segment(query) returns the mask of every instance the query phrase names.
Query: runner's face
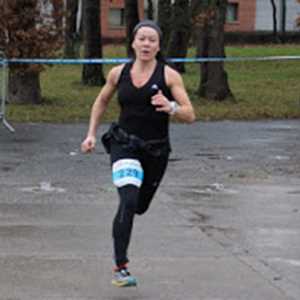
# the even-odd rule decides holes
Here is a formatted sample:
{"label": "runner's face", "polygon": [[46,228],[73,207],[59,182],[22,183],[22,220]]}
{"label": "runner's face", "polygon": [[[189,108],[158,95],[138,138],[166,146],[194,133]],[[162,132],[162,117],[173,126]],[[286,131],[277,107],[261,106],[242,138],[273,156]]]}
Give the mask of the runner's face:
{"label": "runner's face", "polygon": [[134,50],[136,58],[144,61],[148,61],[154,59],[159,51],[160,51],[160,41],[158,32],[154,29],[150,27],[142,27],[136,32],[132,45],[132,47]]}

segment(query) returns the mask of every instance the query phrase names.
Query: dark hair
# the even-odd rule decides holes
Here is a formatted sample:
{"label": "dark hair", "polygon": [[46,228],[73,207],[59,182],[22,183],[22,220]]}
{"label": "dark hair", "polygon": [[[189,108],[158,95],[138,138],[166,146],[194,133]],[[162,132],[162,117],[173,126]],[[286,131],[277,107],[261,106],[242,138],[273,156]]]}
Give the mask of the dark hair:
{"label": "dark hair", "polygon": [[140,28],[145,27],[149,27],[153,29],[158,33],[160,41],[161,43],[162,36],[162,32],[159,26],[154,21],[150,20],[143,20],[136,24],[136,25],[133,30],[132,35],[135,36],[135,35]]}
{"label": "dark hair", "polygon": [[[134,51],[132,47],[132,42],[133,42],[137,32],[140,28],[145,27],[149,27],[155,30],[158,34],[159,38],[159,43],[161,47],[162,41],[162,37],[163,35],[161,30],[157,23],[151,20],[142,20],[135,26],[133,30],[130,38],[129,49],[129,56],[135,59],[135,55]],[[162,53],[162,52],[161,48],[160,51],[157,53],[156,58],[158,60],[164,62],[166,61]]]}

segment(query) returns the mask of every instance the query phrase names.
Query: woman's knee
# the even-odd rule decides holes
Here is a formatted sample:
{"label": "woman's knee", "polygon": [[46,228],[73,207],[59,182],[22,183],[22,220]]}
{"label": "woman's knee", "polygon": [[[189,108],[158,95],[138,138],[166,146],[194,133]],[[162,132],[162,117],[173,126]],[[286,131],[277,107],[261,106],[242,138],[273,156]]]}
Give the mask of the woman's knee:
{"label": "woman's knee", "polygon": [[144,192],[146,191],[142,189],[140,192],[136,209],[136,214],[141,215],[143,215],[149,208],[154,195],[154,191],[149,192],[151,191]]}
{"label": "woman's knee", "polygon": [[137,215],[142,215],[148,210],[149,206],[149,204],[147,207],[143,206],[145,207],[141,207],[137,206],[135,212]]}
{"label": "woman's knee", "polygon": [[121,205],[127,210],[134,212],[136,211],[138,203],[138,201],[139,189],[132,185],[127,185],[123,187],[118,189],[119,190],[120,200],[120,205]]}

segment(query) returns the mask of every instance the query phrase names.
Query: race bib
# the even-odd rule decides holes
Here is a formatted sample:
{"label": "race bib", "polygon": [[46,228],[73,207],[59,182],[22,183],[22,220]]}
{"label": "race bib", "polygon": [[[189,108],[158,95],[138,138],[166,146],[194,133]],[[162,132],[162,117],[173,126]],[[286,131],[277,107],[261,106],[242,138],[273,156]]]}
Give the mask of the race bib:
{"label": "race bib", "polygon": [[135,159],[121,159],[112,164],[112,179],[115,186],[120,187],[131,184],[140,187],[142,183],[144,174],[142,167],[139,161]]}

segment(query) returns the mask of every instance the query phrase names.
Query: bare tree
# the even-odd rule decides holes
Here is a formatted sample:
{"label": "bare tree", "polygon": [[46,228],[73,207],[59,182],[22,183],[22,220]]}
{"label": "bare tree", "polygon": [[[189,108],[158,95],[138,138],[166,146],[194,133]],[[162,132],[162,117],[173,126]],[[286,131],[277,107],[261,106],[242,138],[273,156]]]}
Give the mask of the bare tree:
{"label": "bare tree", "polygon": [[79,34],[75,31],[77,31],[76,24],[77,26],[78,1],[78,0],[66,0],[66,13],[65,20],[66,22],[65,27],[64,38],[65,42],[64,51],[64,57],[67,58],[72,58],[80,56],[79,55],[78,50]]}
{"label": "bare tree", "polygon": [[158,24],[160,27],[163,33],[163,39],[162,44],[161,46],[163,51],[165,51],[167,47],[171,30],[171,26],[172,10],[171,0],[159,0],[158,3]]}
{"label": "bare tree", "polygon": [[269,0],[271,1],[272,11],[273,27],[273,35],[274,41],[278,41],[278,37],[277,24],[277,9],[276,5],[275,0]]}
{"label": "bare tree", "polygon": [[[100,7],[101,9],[100,0],[83,0],[83,36],[84,54],[84,58],[102,58],[102,47],[100,14],[101,14]],[[102,64],[84,64],[82,72],[82,83],[86,85],[103,85],[105,82],[105,78],[103,72]]]}
{"label": "bare tree", "polygon": [[282,0],[280,1],[281,9],[281,20],[280,24],[281,26],[280,25],[281,36],[281,40],[284,44],[285,40],[286,30],[286,0]]}
{"label": "bare tree", "polygon": [[147,14],[148,19],[153,20],[154,18],[154,11],[153,0],[147,0],[148,5],[148,9]]}
{"label": "bare tree", "polygon": [[[188,45],[190,38],[191,27],[190,16],[190,12],[189,1],[185,0],[175,0],[172,11],[172,30],[170,34],[170,37],[167,50],[167,57],[185,58],[187,54],[188,49]],[[184,63],[174,63],[173,65],[175,69],[182,73],[185,72]]]}
{"label": "bare tree", "polygon": [[277,6],[277,2],[274,0],[270,0],[272,8],[273,28],[273,37],[275,42],[280,42],[284,43],[285,41],[286,27],[286,0],[280,0],[279,4],[280,6],[279,13],[280,11],[279,26],[280,24],[279,30],[280,28],[280,36],[278,36],[278,28],[277,13],[278,11]]}
{"label": "bare tree", "polygon": [[136,0],[125,0],[125,20],[126,24],[127,48],[127,54],[130,55],[131,53],[130,49],[131,43],[131,34],[134,28],[139,21],[138,5],[138,1]]}
{"label": "bare tree", "polygon": [[[224,28],[227,4],[227,0],[198,0],[192,2],[193,19],[194,27],[196,32],[197,44],[197,57],[225,57],[224,36]],[[229,97],[233,97],[229,87],[227,75],[226,71],[224,69],[224,62],[205,62],[200,65],[201,78],[198,90],[199,95],[208,99],[221,101]]]}
{"label": "bare tree", "polygon": [[[5,49],[5,53],[8,58],[48,58],[55,57],[57,50],[61,48],[63,35],[61,26],[62,12],[63,5],[62,0],[47,0],[42,1],[34,0],[0,0],[0,48]],[[9,76],[9,93],[8,98],[10,102],[21,103],[28,103],[37,104],[42,102],[40,82],[40,72],[45,68],[41,65],[33,64],[15,64],[10,65]]]}

